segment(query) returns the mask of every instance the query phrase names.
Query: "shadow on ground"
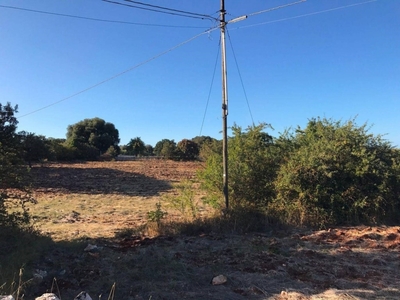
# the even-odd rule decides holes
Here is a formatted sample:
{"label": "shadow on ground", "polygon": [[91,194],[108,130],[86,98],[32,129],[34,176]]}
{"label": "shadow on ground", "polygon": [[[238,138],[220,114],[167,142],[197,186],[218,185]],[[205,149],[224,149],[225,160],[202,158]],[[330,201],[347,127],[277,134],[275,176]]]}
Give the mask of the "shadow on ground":
{"label": "shadow on ground", "polygon": [[30,171],[35,181],[33,185],[36,191],[43,192],[64,192],[90,194],[119,194],[133,196],[154,196],[159,194],[172,188],[170,181],[156,179],[152,177],[148,177],[142,174],[107,168],[87,168],[65,167],[35,167]]}
{"label": "shadow on ground", "polygon": [[[149,238],[128,234],[116,238],[49,243],[47,239],[41,254],[26,266],[26,272],[41,272],[46,275],[41,279],[36,279],[27,285],[25,299],[31,299],[48,291],[59,293],[63,299],[71,299],[83,290],[87,291],[93,299],[107,299],[114,284],[116,288],[114,299],[295,299],[400,299],[399,282],[400,229],[388,227],[378,232],[373,228],[355,228],[359,235],[355,237],[353,229],[335,229],[330,231],[282,230],[271,229],[267,232],[242,234],[227,234],[207,232],[195,235],[162,236],[155,238]],[[221,274],[228,278],[225,284],[213,286],[211,282],[212,278]]]}

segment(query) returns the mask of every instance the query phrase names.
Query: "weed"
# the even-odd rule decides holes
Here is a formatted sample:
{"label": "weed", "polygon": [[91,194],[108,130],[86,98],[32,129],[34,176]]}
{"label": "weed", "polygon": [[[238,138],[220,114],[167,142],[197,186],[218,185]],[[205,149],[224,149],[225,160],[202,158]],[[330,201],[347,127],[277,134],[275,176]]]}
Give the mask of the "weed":
{"label": "weed", "polygon": [[164,196],[166,202],[168,202],[171,207],[179,211],[184,218],[188,220],[191,219],[195,219],[197,215],[198,211],[197,206],[195,202],[195,191],[193,188],[193,182],[186,179],[180,183],[175,185],[174,186],[177,192],[177,195],[170,195]]}
{"label": "weed", "polygon": [[161,221],[166,217],[168,213],[162,209],[161,205],[162,206],[160,202],[156,203],[156,210],[147,212],[148,220],[152,222],[156,222],[158,228],[161,228]]}

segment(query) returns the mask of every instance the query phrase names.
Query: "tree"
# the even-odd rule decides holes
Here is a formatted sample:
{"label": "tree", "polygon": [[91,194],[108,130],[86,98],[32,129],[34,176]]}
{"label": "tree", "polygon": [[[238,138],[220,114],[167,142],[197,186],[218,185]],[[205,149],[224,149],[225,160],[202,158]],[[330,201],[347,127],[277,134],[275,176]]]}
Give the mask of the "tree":
{"label": "tree", "polygon": [[63,161],[70,161],[74,159],[75,157],[74,149],[70,147],[66,144],[66,139],[54,138],[48,138],[49,149],[50,153],[49,158],[50,160]]}
{"label": "tree", "polygon": [[157,143],[154,149],[155,154],[164,158],[171,159],[174,157],[176,148],[176,143],[172,140],[167,139],[163,139]]}
{"label": "tree", "polygon": [[44,136],[36,135],[33,133],[23,131],[18,133],[22,147],[24,151],[24,158],[31,168],[31,163],[34,161],[39,161],[50,157],[50,144]]}
{"label": "tree", "polygon": [[192,141],[187,139],[183,139],[182,141],[178,142],[176,150],[177,154],[178,157],[183,160],[194,160],[198,157],[199,153],[199,148],[198,144]]}
{"label": "tree", "polygon": [[152,145],[146,144],[148,145],[145,145],[146,150],[145,151],[145,155],[148,156],[153,156],[154,154],[154,147]]}
{"label": "tree", "polygon": [[68,126],[66,145],[76,150],[77,158],[84,159],[96,159],[100,154],[104,153],[112,146],[118,149],[119,137],[119,133],[114,124],[106,122],[103,119],[98,118],[86,119],[75,124]]}
{"label": "tree", "polygon": [[136,138],[130,140],[128,144],[127,144],[125,148],[127,152],[127,154],[132,155],[140,156],[144,155],[146,151],[146,147],[144,142],[142,141],[140,137],[136,137]]}
{"label": "tree", "polygon": [[204,144],[208,144],[211,143],[217,139],[215,139],[209,136],[197,136],[193,138],[192,137],[192,141],[198,144],[199,148],[201,149]]}
{"label": "tree", "polygon": [[[29,220],[29,216],[25,206],[27,202],[35,202],[28,188],[28,170],[22,159],[22,149],[19,142],[19,138],[16,132],[18,122],[14,114],[17,112],[18,106],[12,107],[10,103],[5,105],[0,104],[0,228],[9,227],[22,227],[28,224]],[[11,213],[7,210],[11,207],[16,207],[20,209]]]}

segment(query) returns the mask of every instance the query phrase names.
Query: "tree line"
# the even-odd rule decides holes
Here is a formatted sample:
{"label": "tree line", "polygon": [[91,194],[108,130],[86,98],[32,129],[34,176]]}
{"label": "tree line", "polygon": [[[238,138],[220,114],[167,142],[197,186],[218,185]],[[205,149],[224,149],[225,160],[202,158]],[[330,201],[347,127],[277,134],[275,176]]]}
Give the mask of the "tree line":
{"label": "tree line", "polygon": [[[133,138],[125,145],[120,146],[119,132],[115,127],[115,125],[100,118],[93,118],[83,120],[67,127],[66,138],[46,138],[45,136],[25,131],[21,131],[15,134],[22,157],[27,162],[30,167],[33,162],[49,161],[96,160],[110,160],[121,154],[139,156],[158,156],[166,159],[185,160],[195,160],[199,158],[201,147],[206,142],[217,141],[210,137],[196,137],[193,139],[183,139],[177,143],[173,140],[167,139],[163,139],[157,143],[154,147],[145,143],[140,137]],[[8,104],[2,108],[9,111],[11,115],[16,112],[17,108]]]}
{"label": "tree line", "polygon": [[[314,118],[309,120],[305,128],[290,129],[273,138],[267,131],[273,127],[266,124],[251,126],[244,130],[236,125],[232,126],[232,135],[228,139],[228,159],[230,212],[252,211],[282,223],[323,227],[340,224],[381,223],[398,223],[400,219],[400,151],[382,136],[370,133],[366,124],[358,126],[355,119],[344,122],[323,118]],[[32,162],[44,160],[86,160],[111,159],[120,153],[139,156],[155,155],[169,159],[189,160],[200,159],[205,161],[205,167],[197,174],[202,187],[206,192],[205,202],[223,209],[222,180],[222,142],[209,137],[197,137],[176,142],[164,138],[153,147],[144,143],[139,137],[132,138],[127,145],[119,146],[119,134],[114,125],[99,118],[86,119],[67,127],[66,139],[53,139],[23,131],[17,133],[17,106],[12,107],[10,103],[0,106],[0,225],[27,220],[26,211],[9,215],[6,209],[8,201],[17,201],[24,209],[24,203],[33,201],[28,189],[27,170]],[[10,189],[19,191],[18,195],[8,193]]]}

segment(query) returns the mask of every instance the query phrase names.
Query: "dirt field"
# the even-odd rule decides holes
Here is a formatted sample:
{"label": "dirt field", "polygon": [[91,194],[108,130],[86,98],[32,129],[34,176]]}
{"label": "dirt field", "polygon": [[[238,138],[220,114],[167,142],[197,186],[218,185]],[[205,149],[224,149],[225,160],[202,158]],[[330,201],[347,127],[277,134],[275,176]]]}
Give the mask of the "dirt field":
{"label": "dirt field", "polygon": [[37,166],[32,169],[35,180],[35,194],[38,204],[31,207],[31,211],[38,226],[55,240],[75,239],[85,237],[112,237],[119,229],[141,225],[147,222],[147,212],[156,209],[156,203],[163,202],[163,195],[174,193],[173,185],[185,179],[192,179],[202,164],[194,162],[187,162],[183,163],[163,160],[140,160],[127,162],[91,162],[79,164],[50,164],[43,167]]}
{"label": "dirt field", "polygon": [[[130,234],[115,236],[116,231],[143,224],[146,220],[146,213],[167,193],[173,193],[172,184],[186,178],[192,178],[201,164],[164,161],[136,161],[78,164],[57,164],[34,168],[33,173],[37,178],[35,186],[38,203],[32,210],[38,226],[56,241],[34,265],[39,278],[35,287],[30,289],[26,299],[53,289],[65,299],[71,299],[84,289],[95,299],[108,299],[110,291],[115,282],[115,299],[400,299],[400,227],[365,227],[335,228],[319,231],[300,229],[275,229],[246,235],[205,233],[194,236],[172,236],[146,237]],[[220,285],[211,285],[213,276],[226,275],[227,282]]]}

